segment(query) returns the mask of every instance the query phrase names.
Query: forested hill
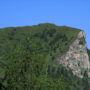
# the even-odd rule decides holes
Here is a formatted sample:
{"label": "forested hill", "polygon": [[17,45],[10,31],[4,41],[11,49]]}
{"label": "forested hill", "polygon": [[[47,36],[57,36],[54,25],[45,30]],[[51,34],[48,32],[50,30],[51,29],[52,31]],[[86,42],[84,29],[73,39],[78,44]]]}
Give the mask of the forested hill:
{"label": "forested hill", "polygon": [[[44,52],[42,53],[51,54],[61,54],[65,53],[68,49],[69,45],[76,39],[77,35],[77,34],[81,31],[77,29],[64,26],[55,26],[54,24],[50,24],[46,23],[47,24],[41,24],[34,26],[21,27],[17,27],[13,28],[14,27],[2,29],[0,31],[0,35],[1,49],[3,49],[4,47],[5,50],[10,52],[11,48],[14,48],[14,46],[20,46],[17,44],[20,44],[24,46],[25,48],[27,45],[28,44],[30,48],[31,49],[33,50],[34,48],[35,50],[34,52],[40,53]],[[2,54],[2,51],[1,52]]]}
{"label": "forested hill", "polygon": [[58,55],[61,56],[65,54],[69,49],[69,47],[76,39],[78,34],[81,30],[65,26],[57,26],[53,24],[45,23],[46,24],[41,24],[33,26],[17,27],[12,27],[1,29],[0,30],[0,84],[1,90],[90,90],[89,79],[86,73],[82,79],[74,75],[73,74],[71,70],[67,70],[66,68],[61,65],[58,65],[54,60]]}

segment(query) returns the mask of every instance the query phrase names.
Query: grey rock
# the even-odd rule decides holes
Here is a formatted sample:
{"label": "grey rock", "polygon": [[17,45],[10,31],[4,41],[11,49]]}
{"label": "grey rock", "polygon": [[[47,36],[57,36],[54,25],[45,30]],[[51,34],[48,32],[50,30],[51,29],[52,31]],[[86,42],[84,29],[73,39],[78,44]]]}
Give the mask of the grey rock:
{"label": "grey rock", "polygon": [[66,54],[62,56],[58,56],[56,59],[56,61],[60,64],[61,64],[67,68],[67,69],[71,69],[74,75],[79,76],[77,77],[83,78],[85,72],[87,72],[89,78],[90,76],[90,66],[89,57],[87,52],[87,48],[86,45],[87,47],[85,40],[86,37],[85,32],[82,31],[81,30],[77,36],[76,40],[70,45],[68,53],[67,51]]}

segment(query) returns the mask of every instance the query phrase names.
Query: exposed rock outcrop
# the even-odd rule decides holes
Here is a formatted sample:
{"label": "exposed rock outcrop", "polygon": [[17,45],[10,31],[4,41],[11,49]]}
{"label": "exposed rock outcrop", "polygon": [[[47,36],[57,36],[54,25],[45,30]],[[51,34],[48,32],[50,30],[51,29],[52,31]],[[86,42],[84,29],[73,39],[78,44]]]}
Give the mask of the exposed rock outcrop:
{"label": "exposed rock outcrop", "polygon": [[85,39],[86,37],[85,32],[81,31],[80,31],[78,35],[76,40],[71,44],[73,45],[70,45],[69,50],[66,54],[60,57],[60,56],[55,59],[57,60],[59,64],[61,64],[67,68],[67,69],[70,68],[72,70],[73,74],[79,77],[83,78],[84,73],[87,72],[87,73],[90,78],[89,70],[90,72],[90,67],[89,56],[88,56],[86,44]]}

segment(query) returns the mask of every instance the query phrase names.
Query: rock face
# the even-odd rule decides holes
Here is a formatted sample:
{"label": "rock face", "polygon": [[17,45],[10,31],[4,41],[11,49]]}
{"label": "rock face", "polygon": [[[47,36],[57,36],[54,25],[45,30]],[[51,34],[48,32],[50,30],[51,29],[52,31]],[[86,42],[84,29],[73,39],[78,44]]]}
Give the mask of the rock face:
{"label": "rock face", "polygon": [[55,59],[57,60],[59,64],[61,64],[67,68],[68,70],[68,68],[72,70],[73,74],[81,78],[83,78],[84,73],[87,72],[87,73],[90,78],[89,70],[90,72],[90,67],[89,56],[88,56],[86,44],[85,39],[86,37],[85,32],[81,31],[80,31],[78,35],[76,40],[71,44],[73,45],[70,45],[69,50],[66,54],[60,57],[60,56]]}

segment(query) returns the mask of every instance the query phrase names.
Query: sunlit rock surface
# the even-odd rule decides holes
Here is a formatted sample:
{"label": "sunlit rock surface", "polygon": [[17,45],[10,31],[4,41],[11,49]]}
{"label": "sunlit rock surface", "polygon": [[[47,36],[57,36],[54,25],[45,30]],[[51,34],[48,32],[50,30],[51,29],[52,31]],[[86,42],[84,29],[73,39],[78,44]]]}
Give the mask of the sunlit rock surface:
{"label": "sunlit rock surface", "polygon": [[80,32],[79,33],[76,40],[71,44],[73,45],[70,45],[69,50],[65,55],[57,57],[56,59],[58,62],[58,63],[63,65],[68,68],[72,70],[73,74],[79,77],[83,78],[84,73],[87,72],[87,73],[90,78],[90,72],[89,74],[90,69],[90,65],[89,58],[87,51],[87,47],[85,46],[87,46],[85,40],[86,37],[85,32],[82,31]]}

